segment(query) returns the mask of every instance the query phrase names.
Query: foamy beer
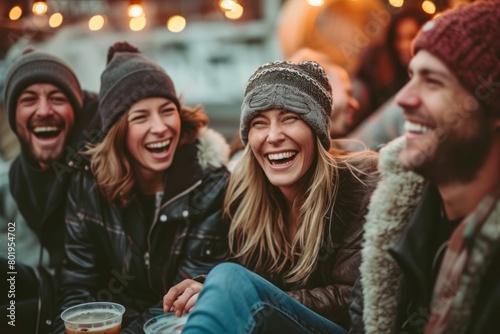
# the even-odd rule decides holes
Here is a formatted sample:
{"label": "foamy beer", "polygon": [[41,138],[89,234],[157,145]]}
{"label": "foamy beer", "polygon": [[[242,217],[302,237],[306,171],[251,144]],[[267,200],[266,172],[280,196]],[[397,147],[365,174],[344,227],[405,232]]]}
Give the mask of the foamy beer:
{"label": "foamy beer", "polygon": [[66,334],[119,334],[121,329],[122,316],[126,309],[120,304],[108,302],[92,302],[78,305],[68,308],[60,315],[65,324]]}

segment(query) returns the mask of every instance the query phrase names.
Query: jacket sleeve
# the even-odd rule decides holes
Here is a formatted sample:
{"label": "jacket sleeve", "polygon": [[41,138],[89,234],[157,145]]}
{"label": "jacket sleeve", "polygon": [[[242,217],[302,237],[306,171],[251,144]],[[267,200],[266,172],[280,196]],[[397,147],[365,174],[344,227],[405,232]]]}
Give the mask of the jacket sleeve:
{"label": "jacket sleeve", "polygon": [[310,309],[348,330],[350,326],[349,305],[352,289],[359,275],[359,269],[361,262],[361,252],[363,237],[363,229],[368,204],[372,193],[379,179],[379,175],[376,166],[376,156],[366,161],[365,173],[361,176],[364,185],[359,188],[359,183],[348,174],[341,174],[340,181],[339,195],[333,211],[333,219],[331,227],[332,233],[333,247],[326,247],[320,254],[317,271],[330,277],[322,277],[321,281],[331,282],[325,286],[288,292],[291,296]]}
{"label": "jacket sleeve", "polygon": [[[334,261],[331,271],[331,278],[327,279],[333,283],[323,287],[318,287],[311,289],[301,289],[287,292],[289,295],[308,308],[341,326],[347,329],[349,328],[349,315],[348,308],[351,291],[356,279],[359,274],[359,268],[361,261],[361,252],[362,228],[350,228],[344,238],[344,242],[339,245],[334,244],[333,253],[333,259],[329,255],[327,249],[322,262],[322,256],[318,264],[320,268],[325,265],[324,261]],[[334,249],[337,245],[338,249]]]}
{"label": "jacket sleeve", "polygon": [[54,322],[54,333],[65,333],[64,324],[60,316],[61,312],[70,307],[79,304],[94,301],[101,277],[98,267],[98,253],[92,240],[85,217],[79,215],[77,209],[82,203],[84,199],[83,194],[87,193],[85,196],[91,195],[83,189],[80,184],[73,179],[70,186],[66,209],[65,224],[66,228],[65,235],[65,258],[63,264],[61,276],[61,283],[58,300],[59,312],[57,317]]}

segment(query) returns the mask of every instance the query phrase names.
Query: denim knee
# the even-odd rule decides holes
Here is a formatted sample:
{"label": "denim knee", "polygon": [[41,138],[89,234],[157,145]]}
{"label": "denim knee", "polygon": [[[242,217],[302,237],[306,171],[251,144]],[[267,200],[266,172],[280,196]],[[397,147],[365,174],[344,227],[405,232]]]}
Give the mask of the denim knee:
{"label": "denim knee", "polygon": [[247,276],[250,272],[244,267],[238,264],[227,262],[229,263],[223,263],[219,264],[212,269],[207,276],[207,280],[211,279],[214,280],[219,280],[227,278],[243,278]]}

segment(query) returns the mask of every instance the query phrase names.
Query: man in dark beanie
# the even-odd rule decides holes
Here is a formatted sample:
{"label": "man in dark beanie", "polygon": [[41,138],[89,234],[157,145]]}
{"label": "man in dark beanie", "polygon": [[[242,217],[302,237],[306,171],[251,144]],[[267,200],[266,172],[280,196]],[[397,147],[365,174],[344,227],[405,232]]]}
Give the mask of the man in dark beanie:
{"label": "man in dark beanie", "polygon": [[354,333],[500,333],[500,180],[500,1],[477,1],[446,12],[424,25],[414,41],[413,50],[414,56],[409,65],[409,81],[396,96],[396,101],[403,109],[405,121],[405,136],[395,140],[381,150],[380,167],[383,178],[371,199],[364,236],[365,240],[360,269],[361,277],[354,291],[351,312]]}
{"label": "man in dark beanie", "polygon": [[[70,174],[76,167],[84,167],[84,161],[77,153],[87,141],[95,141],[98,136],[99,117],[97,111],[98,100],[96,94],[83,91],[75,74],[68,64],[56,56],[27,47],[21,55],[9,68],[5,80],[4,93],[4,108],[9,125],[21,142],[21,153],[12,164],[9,173],[10,191],[16,202],[20,212],[33,232],[38,236],[42,249],[35,249],[40,255],[39,267],[33,268],[17,263],[12,267],[2,254],[2,266],[6,272],[16,272],[15,325],[9,324],[8,333],[45,333],[50,331],[50,324],[54,316],[57,286],[64,253],[64,215]],[[6,307],[12,302],[4,293],[2,299],[2,309],[7,311],[7,315],[2,322],[2,329],[11,313]],[[43,258],[43,248],[49,252],[49,261]],[[33,250],[16,249],[16,253]],[[41,264],[49,262],[48,267]]]}

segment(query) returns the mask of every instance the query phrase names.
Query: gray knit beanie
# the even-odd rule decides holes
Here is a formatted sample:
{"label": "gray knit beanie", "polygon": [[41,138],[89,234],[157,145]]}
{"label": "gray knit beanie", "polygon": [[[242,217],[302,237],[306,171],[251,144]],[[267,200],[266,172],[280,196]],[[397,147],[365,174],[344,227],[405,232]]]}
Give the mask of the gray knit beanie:
{"label": "gray knit beanie", "polygon": [[180,112],[180,104],[176,94],[173,82],[167,74],[164,69],[139,52],[139,50],[126,42],[118,42],[109,48],[107,60],[107,66],[101,75],[100,99],[99,110],[102,122],[102,136],[103,138],[116,121],[135,103],[145,98],[152,97],[164,97],[175,103]]}
{"label": "gray knit beanie", "polygon": [[329,131],[329,116],[332,111],[332,99],[330,83],[323,69],[318,63],[311,61],[304,61],[298,64],[287,61],[277,61],[260,66],[250,78],[245,89],[245,95],[241,110],[240,127],[240,135],[243,143],[248,144],[248,135],[250,122],[259,112],[277,108],[297,113],[303,121],[307,123],[319,138],[324,148],[329,150],[331,142]]}
{"label": "gray knit beanie", "polygon": [[76,117],[81,109],[83,104],[83,92],[76,76],[69,64],[55,56],[44,52],[38,51],[31,47],[27,47],[21,52],[21,56],[10,66],[6,76],[4,90],[4,109],[11,129],[16,133],[16,106],[18,98],[24,89],[33,84],[42,83],[49,83],[54,85],[60,89],[65,94],[72,106]]}

